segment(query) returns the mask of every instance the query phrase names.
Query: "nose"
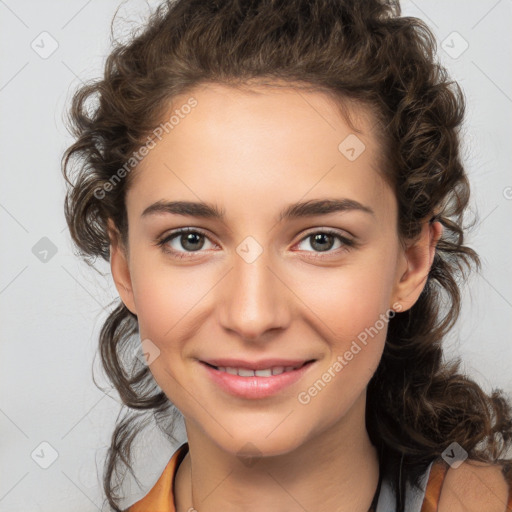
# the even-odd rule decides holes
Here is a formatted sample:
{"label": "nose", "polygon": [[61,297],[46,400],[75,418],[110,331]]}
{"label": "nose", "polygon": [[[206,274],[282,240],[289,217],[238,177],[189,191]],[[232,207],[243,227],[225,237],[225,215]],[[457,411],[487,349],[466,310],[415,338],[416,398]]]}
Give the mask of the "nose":
{"label": "nose", "polygon": [[240,337],[247,341],[261,341],[268,338],[269,333],[285,329],[290,322],[291,310],[290,302],[292,294],[285,284],[285,280],[274,267],[264,251],[254,261],[249,262],[235,253],[233,260],[233,267],[224,279],[224,283],[220,287],[222,296],[218,308],[219,322],[225,330],[236,333]]}

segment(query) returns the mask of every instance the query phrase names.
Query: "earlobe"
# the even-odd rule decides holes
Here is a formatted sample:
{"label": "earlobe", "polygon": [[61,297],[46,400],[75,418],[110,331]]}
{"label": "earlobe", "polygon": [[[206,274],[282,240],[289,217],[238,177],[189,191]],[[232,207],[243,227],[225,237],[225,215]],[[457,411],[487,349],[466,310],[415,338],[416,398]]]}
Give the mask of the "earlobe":
{"label": "earlobe", "polygon": [[111,270],[114,282],[121,299],[125,305],[132,313],[136,315],[136,310],[128,260],[126,252],[121,243],[119,233],[110,219],[109,221],[110,253],[110,260]]}
{"label": "earlobe", "polygon": [[394,296],[395,302],[400,303],[402,312],[411,308],[416,302],[424,288],[434,259],[437,244],[442,234],[443,228],[441,222],[431,222],[426,221],[423,226],[420,235],[407,248],[401,256],[405,262],[401,267],[397,275],[397,281],[395,285]]}

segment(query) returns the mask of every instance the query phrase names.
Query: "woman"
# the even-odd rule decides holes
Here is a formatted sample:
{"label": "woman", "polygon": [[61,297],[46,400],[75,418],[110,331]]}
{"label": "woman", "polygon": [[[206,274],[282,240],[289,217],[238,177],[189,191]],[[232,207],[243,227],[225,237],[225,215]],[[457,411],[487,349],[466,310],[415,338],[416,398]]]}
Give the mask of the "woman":
{"label": "woman", "polygon": [[[479,257],[464,242],[463,215],[469,200],[469,184],[459,154],[459,128],[464,116],[464,99],[459,87],[434,60],[435,42],[431,31],[418,19],[400,17],[400,5],[395,1],[315,0],[181,0],[162,3],[141,33],[108,55],[104,79],[81,88],[72,99],[71,114],[76,142],[64,153],[63,170],[71,186],[64,209],[73,239],[85,257],[101,256],[109,262],[121,301],[102,327],[100,345],[103,366],[129,410],[114,431],[103,483],[111,509],[121,511],[120,464],[131,470],[130,449],[146,411],[152,411],[161,429],[173,440],[173,421],[183,414],[188,440],[176,451],[156,483],[129,511],[347,511],[512,510],[510,449],[512,429],[512,407],[499,389],[488,396],[476,383],[442,360],[442,340],[457,319],[460,307],[459,278]],[[94,96],[100,102],[89,112],[84,103]],[[72,177],[71,160],[80,162]]]}

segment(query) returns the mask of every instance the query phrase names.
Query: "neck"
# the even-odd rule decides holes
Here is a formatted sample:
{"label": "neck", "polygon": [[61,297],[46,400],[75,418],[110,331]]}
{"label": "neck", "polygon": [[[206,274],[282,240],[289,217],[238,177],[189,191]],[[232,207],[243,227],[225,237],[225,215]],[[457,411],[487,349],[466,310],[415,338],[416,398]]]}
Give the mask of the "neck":
{"label": "neck", "polygon": [[329,510],[335,512],[367,512],[373,499],[379,479],[378,455],[368,436],[364,420],[366,392],[355,403],[343,420],[316,436],[309,439],[291,452],[276,456],[266,457],[262,454],[255,464],[242,464],[236,454],[226,452],[201,431],[186,423],[189,446],[189,452],[179,466],[175,480],[175,500],[177,512],[212,512],[220,510],[227,512],[260,512],[274,510],[285,512],[302,512],[306,510]]}

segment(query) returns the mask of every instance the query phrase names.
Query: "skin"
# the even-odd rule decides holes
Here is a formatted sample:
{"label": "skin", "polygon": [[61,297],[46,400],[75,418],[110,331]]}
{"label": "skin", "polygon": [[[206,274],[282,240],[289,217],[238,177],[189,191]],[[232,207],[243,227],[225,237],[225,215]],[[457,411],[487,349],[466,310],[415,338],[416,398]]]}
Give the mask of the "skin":
{"label": "skin", "polygon": [[449,468],[443,486],[439,502],[439,512],[506,512],[508,498],[509,484],[505,479],[500,466],[484,463],[471,459],[467,459],[460,466]]}
{"label": "skin", "polygon": [[[150,339],[161,353],[149,366],[157,383],[184,416],[190,451],[178,469],[175,484],[176,511],[187,512],[192,506],[200,512],[225,511],[368,511],[378,480],[378,457],[365,428],[366,388],[379,363],[385,343],[387,322],[308,404],[299,403],[297,394],[308,390],[349,348],[355,339],[395,305],[402,312],[413,306],[425,285],[443,225],[425,222],[420,236],[402,248],[396,231],[398,202],[379,174],[377,164],[381,149],[371,128],[376,124],[370,112],[352,104],[353,119],[362,132],[357,135],[367,148],[352,162],[337,147],[353,131],[323,93],[253,86],[251,93],[210,83],[174,100],[173,109],[183,105],[192,94],[199,104],[153,148],[139,165],[126,197],[129,229],[128,248],[121,247],[111,223],[111,269],[122,302],[138,317],[141,340]],[[267,399],[249,400],[228,395],[211,382],[198,359],[239,356],[251,360],[280,357],[317,360],[301,380]],[[276,217],[284,207],[299,200],[351,198],[373,209],[374,216],[357,210],[277,222]],[[206,201],[226,211],[225,221],[164,213],[141,218],[144,209],[158,200]],[[194,252],[176,238],[166,246],[193,256],[187,260],[173,258],[154,242],[174,229],[193,226],[207,232],[203,247]],[[252,236],[264,250],[254,262],[248,264],[235,250],[247,236]],[[348,249],[335,236],[317,245],[311,235],[330,228],[360,244]],[[237,454],[249,441],[258,456],[250,466]]]}

